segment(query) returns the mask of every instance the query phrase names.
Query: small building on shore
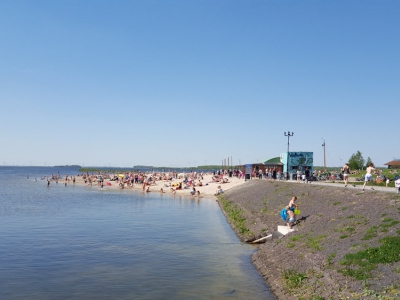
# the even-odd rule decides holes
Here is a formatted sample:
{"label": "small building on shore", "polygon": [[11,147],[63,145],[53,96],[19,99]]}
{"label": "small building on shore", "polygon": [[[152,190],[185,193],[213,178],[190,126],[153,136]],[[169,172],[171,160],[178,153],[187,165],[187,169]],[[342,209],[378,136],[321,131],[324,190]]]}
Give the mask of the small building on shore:
{"label": "small building on shore", "polygon": [[256,172],[257,175],[260,169],[265,174],[267,170],[271,170],[275,169],[277,172],[281,172],[286,173],[288,169],[289,174],[292,173],[296,173],[299,169],[303,174],[307,167],[312,173],[313,169],[313,152],[284,152],[279,157],[275,157],[260,163],[259,162],[251,164],[238,166],[239,169],[245,170],[246,166],[252,173]]}
{"label": "small building on shore", "polygon": [[264,168],[269,169],[273,169],[275,168],[277,172],[283,172],[283,168],[284,164],[281,161],[280,157],[277,157],[264,161],[263,166],[264,164]]}
{"label": "small building on shore", "polygon": [[388,169],[400,169],[400,159],[395,159],[389,162],[384,164],[385,165],[389,166],[388,167]]}
{"label": "small building on shore", "polygon": [[280,161],[283,165],[283,172],[296,173],[299,169],[303,174],[307,167],[312,173],[313,169],[313,152],[285,152],[280,154]]}
{"label": "small building on shore", "polygon": [[275,168],[277,172],[283,172],[283,163],[281,163],[280,158],[281,157],[277,157],[270,159],[260,163],[260,162],[255,163],[246,165],[240,165],[236,167],[244,172],[246,168],[247,165],[247,167],[251,166],[251,172],[255,172],[258,174],[260,169],[264,175],[268,169],[273,169]]}
{"label": "small building on shore", "polygon": [[252,164],[253,170],[254,171],[259,172],[259,170],[262,170],[263,173],[267,173],[265,172],[269,169],[275,169],[277,173],[278,171],[283,172],[283,164],[280,160],[280,157],[276,157],[265,161],[261,163],[256,163]]}

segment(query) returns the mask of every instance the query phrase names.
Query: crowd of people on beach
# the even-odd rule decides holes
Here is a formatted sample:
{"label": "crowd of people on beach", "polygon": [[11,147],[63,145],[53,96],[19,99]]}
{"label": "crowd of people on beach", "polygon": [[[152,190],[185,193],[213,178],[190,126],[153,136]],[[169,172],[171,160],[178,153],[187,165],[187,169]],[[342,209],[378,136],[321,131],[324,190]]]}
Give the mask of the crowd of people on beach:
{"label": "crowd of people on beach", "polygon": [[[232,170],[223,169],[212,172],[197,172],[195,171],[179,173],[175,171],[171,172],[145,172],[135,171],[115,173],[99,172],[78,174],[82,179],[86,185],[91,186],[96,185],[103,189],[104,185],[110,186],[115,184],[121,189],[134,188],[141,185],[143,192],[147,192],[156,191],[164,194],[166,190],[173,194],[181,190],[188,190],[189,195],[195,197],[200,197],[200,191],[196,188],[208,185],[214,183],[219,185],[214,195],[218,195],[224,192],[220,185],[230,183],[233,177],[240,179],[245,179],[246,173],[242,170],[238,169]],[[320,178],[321,176],[329,180],[343,180],[346,188],[349,183],[349,175],[359,173],[359,170],[354,171],[349,169],[349,163],[346,163],[342,168],[340,173],[336,171],[334,173],[330,172],[328,176],[321,170],[314,170],[311,172],[307,166],[304,172],[298,170],[293,174],[293,180],[306,183]],[[274,167],[263,170],[254,168],[251,175],[253,178],[274,180],[281,180],[286,179],[285,173]],[[66,187],[71,182],[75,185],[76,177],[66,174],[62,177],[60,173],[40,179],[47,179],[47,185],[49,188],[51,181],[57,184],[62,181]],[[368,183],[372,184],[371,189],[374,190],[374,182],[373,175],[378,175],[377,181],[382,175],[382,170],[378,170],[371,164],[367,169],[367,173],[363,179],[364,183],[362,189],[363,191]],[[394,180],[397,193],[400,193],[400,180],[398,176]],[[212,175],[210,182],[204,182],[204,175]],[[384,178],[386,182],[386,187],[389,187],[390,179]],[[164,185],[160,188],[154,189],[161,181]],[[393,170],[389,173],[397,175],[398,170]]]}
{"label": "crowd of people on beach", "polygon": [[284,179],[284,175],[282,170],[276,168],[276,167],[270,168],[265,168],[265,170],[259,169],[254,168],[251,175],[252,175],[253,178],[263,179],[278,180],[276,179],[280,180]]}
{"label": "crowd of people on beach", "polygon": [[[135,171],[114,173],[100,172],[78,174],[77,177],[80,177],[84,184],[88,186],[98,186],[103,190],[104,185],[109,186],[118,186],[119,189],[133,189],[141,186],[143,192],[157,192],[164,193],[169,189],[170,193],[175,194],[180,190],[188,190],[188,194],[193,197],[200,197],[201,194],[198,188],[203,186],[207,186],[212,183],[219,184],[215,196],[224,192],[220,185],[231,182],[227,177],[237,176],[239,178],[245,178],[241,171],[237,170],[227,171],[229,170],[219,170],[212,172],[200,172],[192,171],[187,173],[185,172],[179,173],[175,171],[171,172],[145,172]],[[62,180],[60,173],[52,176],[48,179],[48,186],[52,180],[57,183]],[[75,183],[75,176],[69,176],[65,173],[65,186],[71,181]],[[211,175],[211,179],[207,182],[204,182],[204,175]],[[159,183],[163,185],[160,187]]]}

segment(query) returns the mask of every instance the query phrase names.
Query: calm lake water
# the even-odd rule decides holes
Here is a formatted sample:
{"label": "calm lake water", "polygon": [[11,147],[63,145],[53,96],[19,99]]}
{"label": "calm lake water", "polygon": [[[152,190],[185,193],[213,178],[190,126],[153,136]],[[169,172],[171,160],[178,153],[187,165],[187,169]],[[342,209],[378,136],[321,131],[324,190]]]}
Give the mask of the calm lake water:
{"label": "calm lake water", "polygon": [[252,264],[250,256],[256,249],[251,246],[240,242],[228,224],[218,205],[214,200],[202,198],[200,202],[185,197],[115,190],[100,190],[95,187],[76,186],[51,183],[49,189],[40,177],[57,173],[75,175],[79,170],[64,168],[18,167],[0,167],[0,299],[274,299],[264,281]]}

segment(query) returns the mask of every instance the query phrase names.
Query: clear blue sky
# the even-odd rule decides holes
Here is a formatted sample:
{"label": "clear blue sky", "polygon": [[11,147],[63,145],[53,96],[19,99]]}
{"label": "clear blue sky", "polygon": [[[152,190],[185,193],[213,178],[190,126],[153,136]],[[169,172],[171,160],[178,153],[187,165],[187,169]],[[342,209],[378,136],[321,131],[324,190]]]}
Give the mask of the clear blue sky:
{"label": "clear blue sky", "polygon": [[173,167],[208,164],[220,164],[224,158],[233,157],[233,163],[252,163],[275,157],[288,150],[284,131],[294,131],[294,136],[290,140],[290,151],[314,151],[314,165],[323,165],[323,138],[326,142],[327,166],[342,166],[356,150],[379,166],[395,158],[400,158],[398,129],[400,98],[400,1],[355,0],[351,1],[292,0],[237,1],[233,0],[191,1],[34,0],[2,0],[0,7],[0,164],[27,165],[81,164],[87,166],[132,166],[138,164]]}

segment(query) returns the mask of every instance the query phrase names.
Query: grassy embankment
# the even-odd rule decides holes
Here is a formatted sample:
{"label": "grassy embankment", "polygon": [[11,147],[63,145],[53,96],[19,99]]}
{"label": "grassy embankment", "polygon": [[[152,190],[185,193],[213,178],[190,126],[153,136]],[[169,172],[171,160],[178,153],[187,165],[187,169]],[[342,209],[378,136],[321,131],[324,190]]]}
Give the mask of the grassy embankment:
{"label": "grassy embankment", "polygon": [[[399,278],[400,270],[400,195],[390,193],[376,192],[363,193],[355,189],[343,189],[325,186],[271,182],[254,181],[254,183],[232,194],[220,196],[219,201],[229,221],[241,239],[259,234],[266,229],[265,224],[276,224],[281,221],[278,216],[281,206],[286,205],[289,195],[298,195],[301,209],[309,215],[306,222],[298,224],[298,231],[273,242],[262,245],[260,255],[256,259],[266,259],[261,265],[271,266],[275,271],[268,270],[263,276],[275,279],[267,283],[272,285],[280,281],[286,293],[279,295],[279,299],[315,300],[342,299],[400,299],[400,282],[390,278]],[[283,265],[288,258],[293,263],[291,267]],[[273,256],[281,256],[278,261],[270,261]],[[262,251],[269,254],[263,256]]]}

